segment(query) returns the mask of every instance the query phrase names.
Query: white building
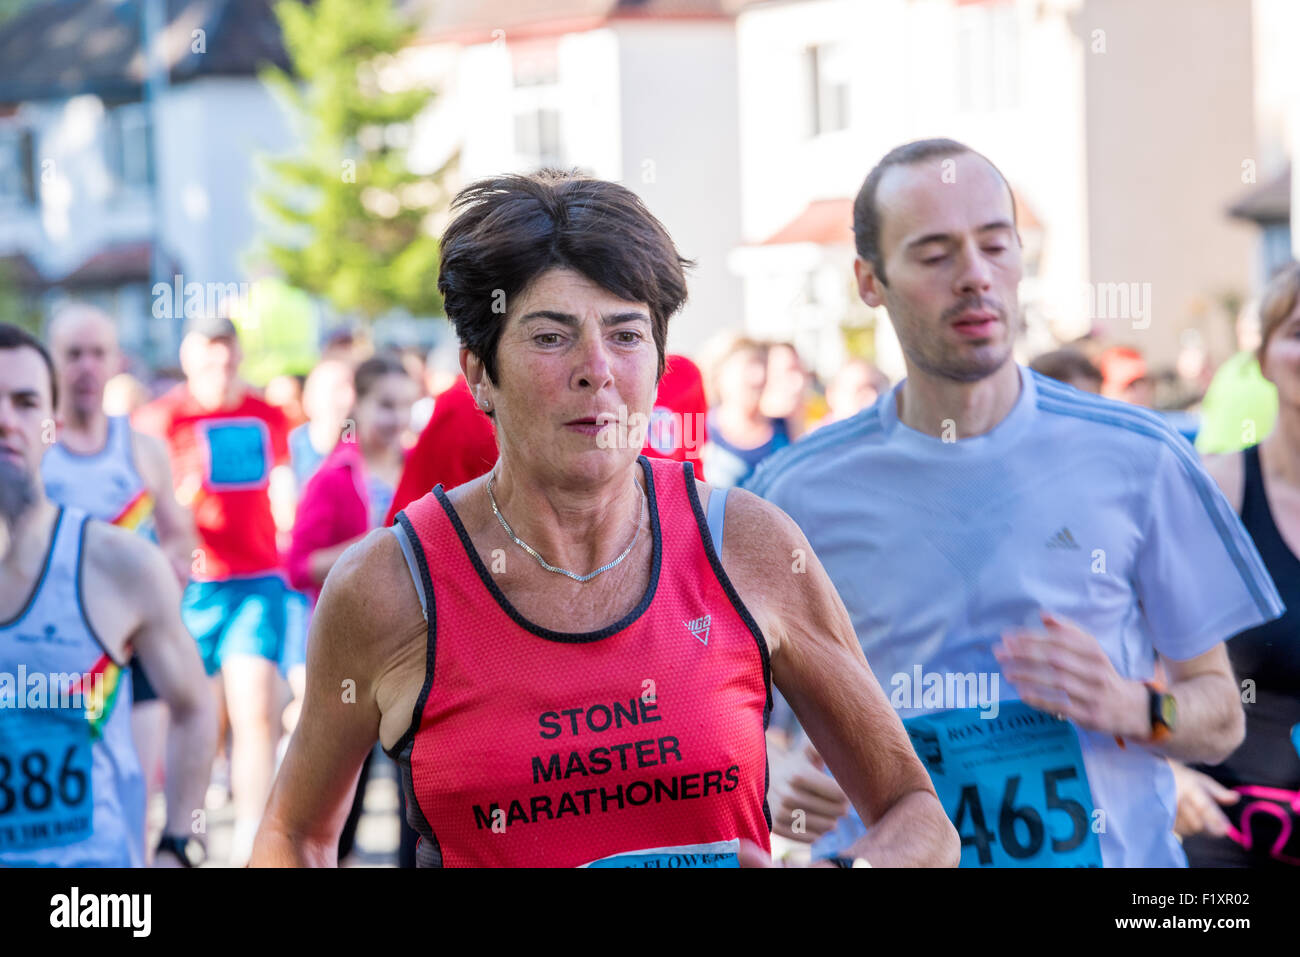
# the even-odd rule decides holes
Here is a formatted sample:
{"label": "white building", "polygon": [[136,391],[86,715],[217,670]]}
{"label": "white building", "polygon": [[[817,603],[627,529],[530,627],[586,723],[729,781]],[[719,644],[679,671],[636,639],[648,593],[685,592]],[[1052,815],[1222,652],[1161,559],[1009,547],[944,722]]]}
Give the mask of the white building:
{"label": "white building", "polygon": [[[955,138],[987,154],[1014,186],[1027,255],[1021,298],[1029,329],[1020,351],[1026,356],[1095,327],[1144,350],[1156,363],[1172,362],[1185,329],[1195,328],[1222,351],[1228,335],[1219,300],[1251,289],[1252,231],[1224,215],[1241,190],[1241,163],[1254,152],[1251,0],[902,0],[770,0],[745,7],[737,23],[741,99],[742,243],[731,262],[745,282],[745,309],[751,331],[798,340],[824,370],[833,369],[843,348],[838,323],[865,318],[852,286],[848,223],[831,239],[808,231],[832,202],[847,211],[868,170],[889,148],[934,135]],[[887,321],[877,323],[880,360],[893,375],[903,371]],[[1138,290],[1126,307],[1114,293]]]}
{"label": "white building", "polygon": [[689,277],[690,300],[670,326],[670,349],[692,352],[715,331],[742,325],[741,283],[727,266],[727,257],[740,242],[739,113],[734,4],[718,0],[561,0],[545,4],[443,0],[432,5],[419,45],[404,58],[406,68],[440,90],[437,102],[418,128],[410,159],[417,169],[434,170],[452,159],[456,182],[550,166],[581,169],[599,177],[620,182],[637,192],[669,231],[683,255],[699,264]]}
{"label": "white building", "polygon": [[181,273],[186,283],[236,284],[249,278],[243,258],[255,236],[254,198],[257,156],[284,151],[292,142],[284,114],[255,75],[260,62],[288,66],[268,2],[186,0],[163,4],[171,14],[161,46],[170,73],[153,117],[145,106],[140,1],[65,0],[35,5],[0,26],[0,258],[47,312],[69,293],[99,304],[117,318],[123,347],[136,358],[152,364],[174,364],[179,320],[153,316],[151,265],[157,250],[166,282]]}

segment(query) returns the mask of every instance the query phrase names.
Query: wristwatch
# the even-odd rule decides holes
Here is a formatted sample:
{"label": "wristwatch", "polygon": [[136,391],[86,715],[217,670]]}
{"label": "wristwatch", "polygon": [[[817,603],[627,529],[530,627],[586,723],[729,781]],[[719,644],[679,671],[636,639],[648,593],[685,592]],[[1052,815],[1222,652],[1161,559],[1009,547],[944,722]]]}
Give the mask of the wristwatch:
{"label": "wristwatch", "polygon": [[201,866],[207,858],[206,849],[201,841],[194,836],[180,837],[163,833],[155,851],[155,857],[164,850],[171,853],[187,868],[191,868]]}
{"label": "wristwatch", "polygon": [[1149,697],[1149,714],[1151,726],[1150,742],[1155,743],[1162,742],[1171,736],[1177,727],[1177,700],[1159,684],[1152,682],[1145,682]]}

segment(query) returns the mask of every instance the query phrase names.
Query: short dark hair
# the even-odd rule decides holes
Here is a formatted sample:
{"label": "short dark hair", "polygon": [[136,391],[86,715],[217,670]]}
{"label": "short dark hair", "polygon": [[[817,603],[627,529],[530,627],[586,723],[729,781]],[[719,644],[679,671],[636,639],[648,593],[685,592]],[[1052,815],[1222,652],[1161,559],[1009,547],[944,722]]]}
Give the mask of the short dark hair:
{"label": "short dark hair", "polygon": [[947,138],[932,138],[907,143],[890,150],[869,172],[855,199],[853,207],[853,228],[857,253],[863,259],[871,263],[876,277],[882,284],[886,284],[882,250],[880,246],[881,222],[877,199],[879,184],[886,172],[892,167],[915,165],[931,159],[972,153],[986,160],[1007,186],[1012,205],[1013,226],[1016,222],[1015,198],[1009,183],[995,164],[963,143]]}
{"label": "short dark hair", "polygon": [[409,378],[409,373],[398,357],[387,354],[379,354],[366,359],[358,365],[354,373],[354,393],[357,401],[363,399],[375,386],[380,379],[390,375],[398,375]]}
{"label": "short dark hair", "polygon": [[1036,356],[1029,364],[1030,368],[1043,375],[1059,381],[1068,382],[1073,379],[1085,379],[1100,385],[1104,380],[1102,372],[1083,352],[1075,348],[1065,347]]}
{"label": "short dark hair", "polygon": [[58,382],[54,364],[48,349],[39,339],[23,328],[10,323],[0,322],[0,350],[8,351],[23,348],[30,348],[37,352],[43,360],[49,374],[52,408],[58,409]]}
{"label": "short dark hair", "polygon": [[653,336],[658,353],[658,375],[664,370],[667,322],[684,304],[687,294],[684,269],[695,264],[681,257],[664,227],[633,192],[620,184],[547,168],[531,175],[507,175],[478,181],[464,188],[450,204],[455,217],[442,236],[438,288],[461,344],[481,360],[491,381],[498,382],[497,349],[505,324],[504,304],[522,292],[538,276],[551,268],[570,268],[625,301],[646,302],[651,314]]}

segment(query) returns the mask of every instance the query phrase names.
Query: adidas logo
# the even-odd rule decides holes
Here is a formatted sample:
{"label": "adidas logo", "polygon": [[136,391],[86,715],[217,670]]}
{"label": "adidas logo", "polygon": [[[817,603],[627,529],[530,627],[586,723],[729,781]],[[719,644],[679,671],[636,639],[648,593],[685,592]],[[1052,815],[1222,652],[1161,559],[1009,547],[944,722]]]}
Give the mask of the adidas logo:
{"label": "adidas logo", "polygon": [[1047,540],[1046,545],[1047,548],[1058,548],[1072,550],[1079,550],[1080,547],[1073,537],[1068,527],[1063,527]]}
{"label": "adidas logo", "polygon": [[706,615],[689,621],[683,622],[686,626],[695,637],[707,646],[711,619],[711,615]]}

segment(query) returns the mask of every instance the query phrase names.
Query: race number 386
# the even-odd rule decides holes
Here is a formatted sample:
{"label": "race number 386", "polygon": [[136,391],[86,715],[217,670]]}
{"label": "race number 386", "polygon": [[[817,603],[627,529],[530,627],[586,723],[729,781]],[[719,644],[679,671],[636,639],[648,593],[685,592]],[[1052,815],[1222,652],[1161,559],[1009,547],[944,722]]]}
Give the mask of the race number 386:
{"label": "race number 386", "polygon": [[1093,805],[1078,739],[1071,725],[1017,702],[1003,702],[997,719],[981,719],[978,709],[959,709],[912,718],[905,722],[914,746],[928,769],[938,796],[961,839],[963,867],[1040,867],[1101,866],[1100,841],[1092,829]]}
{"label": "race number 386", "polygon": [[0,848],[33,848],[55,846],[77,842],[89,836],[92,827],[91,748],[88,734],[74,726],[68,729],[43,728],[43,733],[30,735],[20,742],[12,738],[0,739]]}

